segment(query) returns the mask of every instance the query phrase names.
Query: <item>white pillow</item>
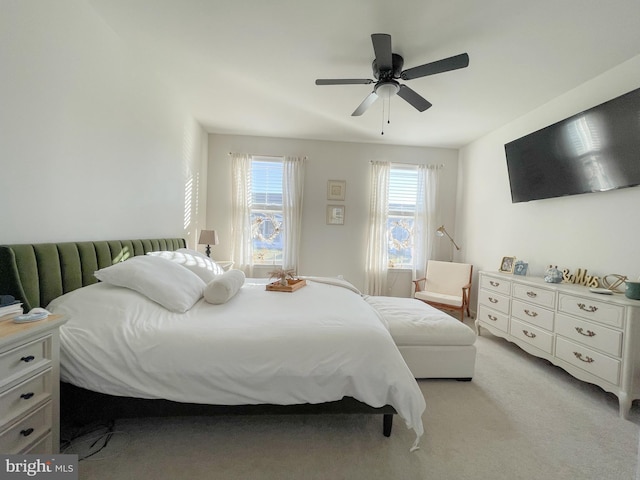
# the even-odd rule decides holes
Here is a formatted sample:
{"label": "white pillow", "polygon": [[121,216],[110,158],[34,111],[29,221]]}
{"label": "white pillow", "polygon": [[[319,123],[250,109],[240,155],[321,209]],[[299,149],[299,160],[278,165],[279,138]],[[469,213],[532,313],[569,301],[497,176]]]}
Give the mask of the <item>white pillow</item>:
{"label": "white pillow", "polygon": [[165,258],[179,264],[188,269],[197,275],[207,284],[218,275],[224,273],[223,269],[209,258],[193,250],[183,249],[175,251],[162,251],[148,252],[147,255],[158,256]]}
{"label": "white pillow", "polygon": [[196,250],[191,249],[187,248],[180,248],[175,251],[177,252],[186,253],[192,255],[201,257],[206,258],[210,258],[205,254]]}
{"label": "white pillow", "polygon": [[101,281],[113,285],[129,288],[147,297],[171,311],[183,313],[190,309],[202,296],[206,285],[197,275],[178,264],[159,256],[136,256],[130,259],[99,270],[94,273],[95,277]]}
{"label": "white pillow", "polygon": [[245,275],[241,270],[234,269],[228,271],[212,280],[206,287],[204,291],[204,297],[207,302],[213,304],[222,304],[234,297],[244,283]]}

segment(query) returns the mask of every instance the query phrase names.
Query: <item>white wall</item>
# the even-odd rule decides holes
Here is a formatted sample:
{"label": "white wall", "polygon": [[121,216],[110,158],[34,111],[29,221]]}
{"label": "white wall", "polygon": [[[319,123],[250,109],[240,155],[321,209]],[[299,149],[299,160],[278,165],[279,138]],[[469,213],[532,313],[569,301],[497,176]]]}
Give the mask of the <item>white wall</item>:
{"label": "white wall", "polygon": [[[440,201],[441,220],[454,234],[455,197],[457,174],[457,151],[448,149],[390,146],[381,145],[210,134],[209,139],[209,157],[207,227],[218,230],[221,244],[211,248],[213,257],[220,260],[227,259],[231,256],[230,234],[231,230],[230,199],[231,162],[229,152],[263,155],[295,155],[308,157],[305,176],[301,258],[298,274],[335,276],[340,274],[360,288],[364,288],[364,270],[368,225],[370,160],[381,160],[403,163],[443,164]],[[326,206],[331,203],[345,204],[345,226],[326,225]],[[346,201],[336,202],[327,200],[327,183],[330,179],[346,181]],[[405,274],[398,279],[390,278],[390,294],[409,295],[410,276]],[[438,241],[436,255],[440,258],[449,259],[451,251],[448,241]]]}
{"label": "white wall", "polygon": [[0,243],[16,243],[170,236],[196,237],[195,231],[203,221],[205,184],[201,170],[206,168],[207,135],[182,107],[177,95],[144,67],[115,34],[85,2],[58,0],[51,1],[3,1],[0,19],[0,203]]}
{"label": "white wall", "polygon": [[509,255],[528,262],[530,275],[541,276],[550,263],[574,271],[581,268],[599,276],[615,273],[637,278],[640,274],[640,216],[636,213],[640,202],[640,187],[512,204],[503,144],[640,87],[640,56],[638,56],[463,148],[460,152],[457,215],[457,234],[465,246],[463,259],[474,264],[476,269],[474,295],[477,290],[477,270],[497,270],[501,257]]}

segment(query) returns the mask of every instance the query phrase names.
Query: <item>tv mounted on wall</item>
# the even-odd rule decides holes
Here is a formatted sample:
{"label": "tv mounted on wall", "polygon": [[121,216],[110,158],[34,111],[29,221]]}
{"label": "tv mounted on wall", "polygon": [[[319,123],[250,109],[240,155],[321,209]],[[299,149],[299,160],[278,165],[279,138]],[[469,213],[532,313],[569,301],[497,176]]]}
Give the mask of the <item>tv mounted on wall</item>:
{"label": "tv mounted on wall", "polygon": [[505,149],[512,199],[513,203],[556,197],[609,190],[640,185],[640,88],[506,144]]}

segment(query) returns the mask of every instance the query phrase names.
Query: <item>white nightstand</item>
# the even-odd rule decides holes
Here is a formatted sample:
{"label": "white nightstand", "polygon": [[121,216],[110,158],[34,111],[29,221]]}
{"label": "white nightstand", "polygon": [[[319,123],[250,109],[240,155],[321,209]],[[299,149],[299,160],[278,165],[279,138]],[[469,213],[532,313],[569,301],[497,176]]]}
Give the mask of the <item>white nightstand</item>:
{"label": "white nightstand", "polygon": [[59,386],[59,327],[67,321],[62,315],[50,315],[47,319],[30,323],[18,324],[10,320],[0,321],[0,452],[8,454],[44,454],[59,453],[60,420],[59,407],[60,403]]}

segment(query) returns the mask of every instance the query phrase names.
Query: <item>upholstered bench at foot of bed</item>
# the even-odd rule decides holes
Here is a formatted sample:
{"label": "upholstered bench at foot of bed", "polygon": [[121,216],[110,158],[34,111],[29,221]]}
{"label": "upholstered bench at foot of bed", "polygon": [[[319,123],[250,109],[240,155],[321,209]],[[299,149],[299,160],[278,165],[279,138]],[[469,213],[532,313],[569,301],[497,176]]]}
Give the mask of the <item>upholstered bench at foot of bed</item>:
{"label": "upholstered bench at foot of bed", "polygon": [[476,354],[475,333],[471,328],[453,317],[418,300],[410,298],[372,296],[365,298],[381,315],[386,322],[394,341],[415,378],[452,378],[462,380],[471,380],[474,374]]}

